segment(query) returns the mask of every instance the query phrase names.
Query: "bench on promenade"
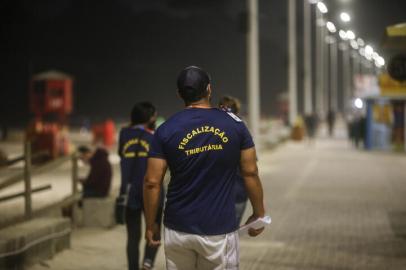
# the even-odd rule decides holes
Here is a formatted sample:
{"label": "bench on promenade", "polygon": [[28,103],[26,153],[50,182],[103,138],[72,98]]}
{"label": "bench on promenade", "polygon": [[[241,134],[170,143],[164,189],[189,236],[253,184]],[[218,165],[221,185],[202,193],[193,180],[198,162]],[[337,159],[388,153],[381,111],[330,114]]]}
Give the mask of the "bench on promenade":
{"label": "bench on promenade", "polygon": [[115,209],[115,199],[111,197],[107,197],[105,198],[83,198],[83,226],[88,227],[111,228],[116,224],[115,219],[114,213]]}
{"label": "bench on promenade", "polygon": [[65,249],[70,247],[71,223],[70,219],[59,217],[39,217],[28,221],[22,222],[18,224],[4,228],[0,230],[0,269],[24,269],[26,265],[31,265],[52,257],[57,253]]}

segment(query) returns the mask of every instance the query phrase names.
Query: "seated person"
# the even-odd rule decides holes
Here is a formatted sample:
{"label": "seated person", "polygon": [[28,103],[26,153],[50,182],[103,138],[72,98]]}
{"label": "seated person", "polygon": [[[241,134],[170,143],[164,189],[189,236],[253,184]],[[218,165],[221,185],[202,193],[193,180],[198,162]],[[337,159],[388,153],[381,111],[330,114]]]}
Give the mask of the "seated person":
{"label": "seated person", "polygon": [[83,186],[83,198],[96,197],[107,197],[109,194],[112,178],[112,168],[108,158],[109,153],[103,148],[99,147],[92,151],[91,149],[85,146],[78,147],[78,150],[80,159],[91,167],[88,176],[84,179],[79,179]]}

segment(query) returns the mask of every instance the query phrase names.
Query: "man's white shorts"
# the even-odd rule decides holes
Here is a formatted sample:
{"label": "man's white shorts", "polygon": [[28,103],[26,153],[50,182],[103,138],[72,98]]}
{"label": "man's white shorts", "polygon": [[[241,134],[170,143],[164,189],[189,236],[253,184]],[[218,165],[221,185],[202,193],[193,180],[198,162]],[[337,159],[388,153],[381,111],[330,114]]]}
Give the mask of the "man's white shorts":
{"label": "man's white shorts", "polygon": [[190,270],[194,269],[205,270],[239,270],[239,240],[238,231],[223,235],[205,236],[184,233],[170,229],[165,227],[164,236],[164,244],[167,270]]}

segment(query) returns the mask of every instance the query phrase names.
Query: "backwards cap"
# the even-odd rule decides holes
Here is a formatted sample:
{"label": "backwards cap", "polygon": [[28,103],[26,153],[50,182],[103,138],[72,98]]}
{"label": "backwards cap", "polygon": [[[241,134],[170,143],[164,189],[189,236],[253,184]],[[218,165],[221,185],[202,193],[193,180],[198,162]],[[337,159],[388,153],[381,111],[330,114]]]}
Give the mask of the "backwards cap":
{"label": "backwards cap", "polygon": [[178,76],[177,83],[178,90],[182,98],[192,102],[200,99],[205,96],[207,87],[211,80],[209,74],[200,68],[196,66],[189,66],[180,72]]}

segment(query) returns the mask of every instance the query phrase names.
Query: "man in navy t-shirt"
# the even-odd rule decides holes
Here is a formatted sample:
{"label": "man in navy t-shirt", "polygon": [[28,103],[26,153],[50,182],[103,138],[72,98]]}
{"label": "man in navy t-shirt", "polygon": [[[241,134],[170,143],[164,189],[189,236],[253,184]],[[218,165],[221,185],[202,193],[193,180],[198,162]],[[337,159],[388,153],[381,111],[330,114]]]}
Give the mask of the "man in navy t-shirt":
{"label": "man in navy t-shirt", "polygon": [[[238,226],[235,216],[235,200],[234,187],[239,165],[253,209],[249,222],[264,216],[263,193],[258,174],[254,144],[245,124],[233,114],[210,106],[211,87],[209,75],[200,68],[192,66],[185,69],[179,74],[177,83],[179,96],[185,101],[186,108],[174,115],[158,128],[154,136],[149,154],[147,170],[144,182],[144,201],[147,231],[146,238],[150,245],[160,245],[154,238],[154,220],[159,204],[159,194],[163,178],[168,166],[171,173],[171,179],[168,188],[164,215],[165,235],[165,249],[167,269],[238,269]],[[251,229],[250,235],[255,236],[262,232],[263,228],[258,230]]]}

